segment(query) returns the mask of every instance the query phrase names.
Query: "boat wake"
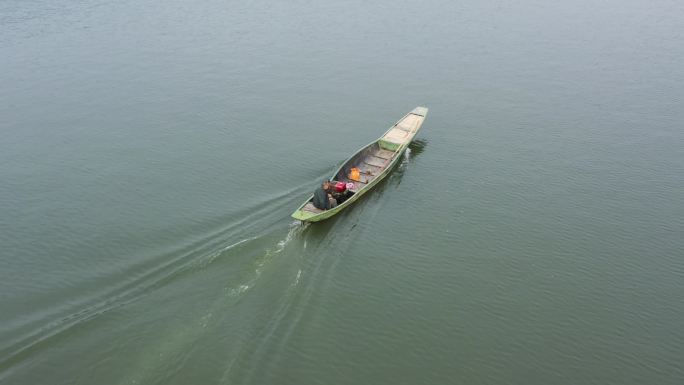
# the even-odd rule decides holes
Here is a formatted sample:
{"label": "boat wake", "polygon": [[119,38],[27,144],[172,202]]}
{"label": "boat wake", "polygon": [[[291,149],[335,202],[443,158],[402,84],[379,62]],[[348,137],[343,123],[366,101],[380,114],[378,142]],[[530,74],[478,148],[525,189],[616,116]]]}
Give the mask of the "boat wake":
{"label": "boat wake", "polygon": [[[274,258],[285,250],[287,246],[292,240],[297,238],[310,224],[305,222],[295,221],[290,224],[287,235],[282,239],[278,241],[274,247],[266,249],[264,254],[260,257],[256,259],[254,272],[254,276],[238,285],[227,290],[230,296],[239,297],[253,287],[262,275],[264,270]],[[301,275],[301,269],[296,280],[298,282]]]}
{"label": "boat wake", "polygon": [[[0,380],[34,354],[51,345],[61,335],[76,327],[92,321],[113,310],[131,305],[149,294],[189,275],[205,270],[218,261],[228,258],[240,258],[240,254],[248,250],[250,255],[255,255],[253,273],[225,290],[228,297],[240,298],[254,286],[270,262],[306,229],[307,225],[297,221],[287,225],[287,233],[269,246],[259,245],[283,230],[283,215],[304,193],[305,186],[296,188],[273,195],[255,204],[235,220],[204,233],[204,237],[190,242],[178,242],[185,245],[150,257],[142,258],[139,264],[130,266],[122,272],[118,271],[122,278],[115,280],[115,284],[79,299],[72,299],[68,308],[41,309],[42,313],[33,315],[33,319],[5,323],[3,334],[11,337],[0,344]],[[226,242],[226,237],[234,240]]]}
{"label": "boat wake", "polygon": [[[194,317],[194,321],[184,323],[177,328],[170,328],[166,335],[157,339],[160,343],[150,346],[140,353],[135,366],[130,370],[124,383],[146,383],[152,381],[160,371],[176,371],[181,369],[177,367],[171,369],[167,368],[168,362],[159,358],[166,356],[187,356],[193,345],[211,330],[221,329],[220,323],[232,313],[227,309],[233,309],[255,288],[259,286],[259,281],[268,273],[270,278],[275,269],[272,265],[282,253],[307,229],[308,225],[297,221],[289,224],[287,228],[287,233],[283,236],[270,247],[263,248],[257,247],[262,252],[254,259],[252,272],[238,282],[233,282],[224,288],[225,295],[215,297],[201,313]],[[252,240],[245,240],[224,249],[215,259],[222,259],[230,256],[242,247],[253,247]],[[283,292],[285,298],[290,297],[302,279],[302,268],[297,268],[297,271]],[[273,317],[277,318],[283,308],[268,310],[274,313]]]}

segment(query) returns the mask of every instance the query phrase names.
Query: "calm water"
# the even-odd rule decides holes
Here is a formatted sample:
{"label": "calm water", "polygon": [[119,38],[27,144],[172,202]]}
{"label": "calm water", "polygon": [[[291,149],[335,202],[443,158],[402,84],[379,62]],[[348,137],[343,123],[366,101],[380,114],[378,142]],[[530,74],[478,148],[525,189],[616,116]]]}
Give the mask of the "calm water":
{"label": "calm water", "polygon": [[[189,1],[0,0],[0,384],[570,384],[684,384],[684,4],[680,1],[463,1]],[[374,192],[334,219],[308,227],[294,222],[288,215],[337,164],[419,104],[431,109],[422,131],[397,170]]]}

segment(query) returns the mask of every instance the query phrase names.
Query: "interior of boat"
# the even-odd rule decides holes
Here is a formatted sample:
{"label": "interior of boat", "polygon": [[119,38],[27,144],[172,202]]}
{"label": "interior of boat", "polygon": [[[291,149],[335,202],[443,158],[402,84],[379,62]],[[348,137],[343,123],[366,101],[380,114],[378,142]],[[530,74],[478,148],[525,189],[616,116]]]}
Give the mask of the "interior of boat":
{"label": "interior of boat", "polygon": [[[395,158],[406,143],[410,142],[425,118],[428,109],[422,107],[418,107],[404,117],[393,126],[379,139],[358,152],[342,166],[331,182],[334,183],[341,182],[350,187],[337,200],[338,206],[368,185],[390,166]],[[301,210],[317,213],[325,211],[315,207],[311,199],[303,206]]]}
{"label": "interior of boat", "polygon": [[[342,182],[353,187],[348,189],[345,195],[338,199],[338,205],[369,184],[389,166],[399,150],[405,143],[410,141],[424,119],[424,115],[409,113],[389,130],[377,141],[367,146],[356,154],[344,164],[336,175],[332,183]],[[316,208],[310,200],[301,210],[319,213],[324,210]]]}
{"label": "interior of boat", "polygon": [[[346,195],[337,200],[340,205],[347,199],[374,180],[383,171],[389,166],[396,152],[391,151],[383,148],[376,142],[368,146],[359,152],[345,164],[331,181],[333,185],[338,182],[342,182],[346,185],[354,185],[348,191]],[[324,211],[315,207],[310,200],[303,208],[303,210],[318,213]],[[358,170],[358,176],[352,172],[354,168]]]}

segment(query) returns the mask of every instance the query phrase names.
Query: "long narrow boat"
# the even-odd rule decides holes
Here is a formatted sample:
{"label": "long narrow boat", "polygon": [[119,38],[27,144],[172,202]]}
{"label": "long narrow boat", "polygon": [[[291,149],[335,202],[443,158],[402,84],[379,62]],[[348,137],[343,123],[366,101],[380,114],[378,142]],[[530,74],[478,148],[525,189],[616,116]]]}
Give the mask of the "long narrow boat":
{"label": "long narrow boat", "polygon": [[[313,204],[313,195],[308,199],[292,214],[293,218],[308,222],[315,222],[324,220],[333,216],[348,207],[389,174],[419,130],[429,110],[425,107],[417,107],[398,121],[378,139],[360,149],[337,169],[329,180],[336,182],[350,183],[354,186],[348,190],[349,197],[335,207],[327,210],[318,209]],[[356,172],[352,173],[352,169],[358,169],[358,177]]]}

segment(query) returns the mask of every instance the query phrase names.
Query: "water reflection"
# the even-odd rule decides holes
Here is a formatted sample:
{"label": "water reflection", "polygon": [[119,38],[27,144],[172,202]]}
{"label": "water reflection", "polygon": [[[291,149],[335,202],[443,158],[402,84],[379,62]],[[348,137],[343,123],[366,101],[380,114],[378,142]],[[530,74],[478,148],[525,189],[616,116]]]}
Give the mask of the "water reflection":
{"label": "water reflection", "polygon": [[429,142],[425,139],[417,139],[412,141],[409,145],[409,149],[411,150],[411,155],[414,156],[421,154],[425,149],[427,146]]}

